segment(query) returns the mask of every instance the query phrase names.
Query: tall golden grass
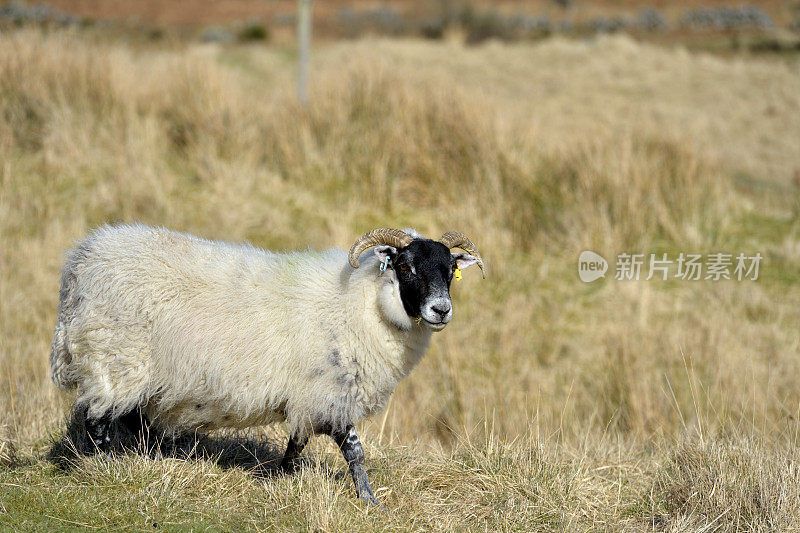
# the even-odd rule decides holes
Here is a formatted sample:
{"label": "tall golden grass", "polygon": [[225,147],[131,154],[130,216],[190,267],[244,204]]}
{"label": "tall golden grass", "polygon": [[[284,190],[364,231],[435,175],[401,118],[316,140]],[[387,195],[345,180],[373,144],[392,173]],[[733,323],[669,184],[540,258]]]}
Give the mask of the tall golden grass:
{"label": "tall golden grass", "polygon": [[[384,413],[361,428],[388,486],[401,468],[432,506],[388,492],[390,503],[402,510],[397,527],[428,527],[422,516],[444,498],[448,512],[443,528],[498,524],[502,527],[717,527],[792,525],[797,519],[797,421],[800,411],[798,340],[798,201],[789,179],[799,166],[800,124],[790,118],[800,106],[798,66],[742,59],[726,60],[640,45],[623,38],[598,40],[592,45],[556,40],[536,46],[487,46],[468,50],[452,44],[380,41],[331,44],[317,54],[311,104],[303,109],[291,94],[291,57],[281,50],[172,45],[168,47],[114,43],[73,32],[19,31],[0,34],[0,303],[0,454],[36,461],[51,437],[60,434],[69,404],[49,381],[48,359],[63,251],[93,226],[135,220],[272,249],[346,247],[365,230],[379,226],[412,226],[434,237],[449,228],[466,232],[478,244],[491,274],[484,282],[471,273],[453,287],[456,319],[435,341],[420,367],[398,388]],[[576,257],[586,248],[612,259],[619,252],[760,252],[765,256],[759,281],[580,282]],[[493,490],[514,492],[499,515],[464,512],[475,495],[493,500]],[[305,526],[337,529],[311,497],[300,495],[297,504],[313,517]],[[313,472],[299,477],[291,492],[327,490],[305,485]],[[401,445],[411,445],[425,456],[411,458]],[[270,502],[285,501],[272,487]]]}

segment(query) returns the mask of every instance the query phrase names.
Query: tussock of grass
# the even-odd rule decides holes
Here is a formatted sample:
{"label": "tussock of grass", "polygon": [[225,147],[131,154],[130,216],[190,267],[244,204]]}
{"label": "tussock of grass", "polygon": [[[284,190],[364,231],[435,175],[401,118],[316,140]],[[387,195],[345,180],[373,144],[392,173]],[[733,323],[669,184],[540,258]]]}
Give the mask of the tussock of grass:
{"label": "tussock of grass", "polygon": [[[268,49],[154,48],[94,41],[78,33],[21,31],[0,34],[0,237],[7,252],[0,256],[0,459],[0,524],[7,527],[153,527],[353,529],[663,529],[788,527],[800,517],[794,498],[799,412],[795,272],[800,264],[795,192],[785,181],[795,163],[783,137],[795,131],[789,122],[751,119],[753,132],[741,129],[753,93],[764,90],[780,117],[792,114],[800,93],[783,65],[725,61],[639,45],[625,39],[601,40],[592,46],[558,40],[535,46],[465,48],[407,42],[357,42],[320,49],[310,107],[302,109],[294,99],[286,56]],[[98,223],[135,220],[274,249],[343,246],[372,226],[410,226],[434,236],[453,228],[471,235],[487,261],[491,277],[482,283],[469,273],[453,289],[457,316],[410,378],[399,386],[385,412],[361,426],[376,494],[392,511],[383,515],[357,505],[336,448],[322,438],[314,441],[298,476],[276,477],[273,467],[285,440],[280,429],[173,439],[118,434],[115,455],[97,456],[78,430],[80,417],[62,422],[70,404],[49,382],[48,358],[63,250]],[[761,252],[765,257],[759,282],[616,282],[609,278],[587,286],[577,279],[574,262],[585,248],[611,259],[619,252]],[[756,190],[730,178],[741,167],[748,173],[766,169],[745,182],[773,184]],[[732,113],[730,134],[719,127],[719,104]],[[642,115],[633,122],[620,97]],[[768,151],[753,138],[774,142]]]}
{"label": "tussock of grass", "polygon": [[666,527],[685,530],[712,526],[717,529],[765,530],[782,531],[796,529],[800,503],[797,447],[773,448],[761,442],[746,439],[735,442],[705,442],[678,446],[657,476],[653,492],[656,514],[653,520]]}
{"label": "tussock of grass", "polygon": [[0,427],[0,466],[10,466],[14,464],[16,460],[16,449],[10,437],[10,431],[8,425],[2,424]]}

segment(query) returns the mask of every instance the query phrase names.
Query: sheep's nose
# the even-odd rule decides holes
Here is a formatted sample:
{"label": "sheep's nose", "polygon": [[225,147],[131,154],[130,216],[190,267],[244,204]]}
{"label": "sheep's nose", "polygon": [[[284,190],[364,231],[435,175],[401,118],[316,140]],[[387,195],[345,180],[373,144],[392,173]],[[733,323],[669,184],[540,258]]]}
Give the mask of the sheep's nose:
{"label": "sheep's nose", "polygon": [[443,304],[438,304],[440,305],[435,305],[431,307],[432,312],[433,311],[442,317],[444,317],[450,312],[451,308],[449,305]]}

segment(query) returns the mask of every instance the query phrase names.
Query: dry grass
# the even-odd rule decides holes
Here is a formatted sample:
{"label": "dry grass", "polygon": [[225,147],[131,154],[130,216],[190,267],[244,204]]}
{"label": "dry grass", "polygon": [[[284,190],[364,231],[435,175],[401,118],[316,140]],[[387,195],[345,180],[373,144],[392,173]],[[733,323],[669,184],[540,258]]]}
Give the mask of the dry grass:
{"label": "dry grass", "polygon": [[[311,107],[302,110],[291,96],[291,61],[282,51],[260,48],[155,48],[97,42],[76,33],[18,31],[0,35],[0,496],[0,524],[11,528],[81,525],[100,528],[201,527],[211,528],[396,529],[790,529],[800,522],[797,488],[800,360],[798,356],[798,199],[790,179],[800,166],[799,81],[796,64],[714,59],[607,38],[591,45],[555,40],[536,46],[489,46],[467,49],[448,44],[378,41],[332,45],[318,51]],[[491,273],[484,283],[472,274],[454,288],[456,317],[379,418],[361,425],[375,486],[392,513],[366,511],[354,502],[341,460],[321,438],[313,444],[301,474],[281,479],[263,468],[281,447],[281,431],[225,435],[114,457],[78,456],[50,443],[63,435],[68,404],[49,381],[47,357],[55,318],[58,276],[63,250],[94,225],[134,220],[275,249],[348,245],[363,230],[380,225],[412,226],[432,235],[454,227],[475,238]],[[758,282],[579,282],[574,265],[583,248],[602,252],[761,252],[765,258]]]}

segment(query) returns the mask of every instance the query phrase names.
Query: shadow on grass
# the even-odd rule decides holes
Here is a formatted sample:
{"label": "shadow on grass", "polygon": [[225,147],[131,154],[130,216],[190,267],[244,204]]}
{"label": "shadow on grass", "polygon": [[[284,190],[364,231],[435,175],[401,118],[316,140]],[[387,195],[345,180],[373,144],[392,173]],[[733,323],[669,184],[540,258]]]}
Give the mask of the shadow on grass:
{"label": "shadow on grass", "polygon": [[[111,438],[108,453],[112,455],[138,454],[157,460],[164,458],[176,458],[186,460],[209,460],[224,468],[240,468],[259,478],[271,478],[285,474],[280,465],[286,443],[275,440],[242,432],[218,435],[209,435],[198,433],[174,435],[145,424],[130,424],[130,419],[127,424],[116,420],[112,425],[110,434]],[[75,409],[67,422],[67,429],[64,435],[53,442],[47,454],[48,461],[65,471],[72,469],[80,458],[101,453],[84,428],[85,412],[80,409]],[[309,458],[304,458],[298,466],[309,465]]]}

